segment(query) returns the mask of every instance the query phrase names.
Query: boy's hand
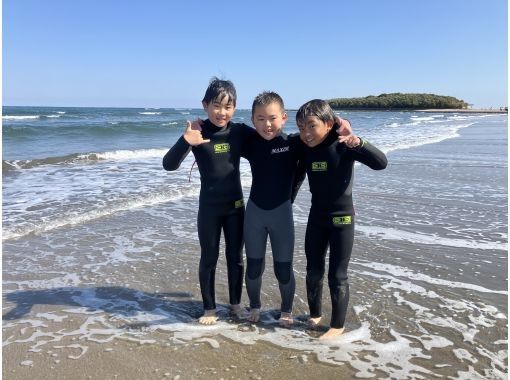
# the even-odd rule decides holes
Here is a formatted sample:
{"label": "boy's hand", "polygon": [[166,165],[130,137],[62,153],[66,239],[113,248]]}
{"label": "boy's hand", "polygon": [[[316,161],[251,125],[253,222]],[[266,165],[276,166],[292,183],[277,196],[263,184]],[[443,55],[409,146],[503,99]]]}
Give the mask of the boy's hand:
{"label": "boy's hand", "polygon": [[195,146],[210,142],[209,138],[204,140],[201,132],[202,129],[200,125],[204,122],[198,119],[192,122],[187,121],[187,125],[183,136],[187,143],[193,146]]}
{"label": "boy's hand", "polygon": [[361,139],[358,137],[352,134],[345,136],[339,136],[338,141],[339,139],[339,142],[345,143],[346,146],[350,148],[354,148],[359,146],[360,144],[361,146]]}
{"label": "boy's hand", "polygon": [[335,118],[336,123],[340,126],[337,130],[337,133],[341,136],[347,136],[352,134],[352,128],[349,121],[345,119],[343,119],[336,115]]}

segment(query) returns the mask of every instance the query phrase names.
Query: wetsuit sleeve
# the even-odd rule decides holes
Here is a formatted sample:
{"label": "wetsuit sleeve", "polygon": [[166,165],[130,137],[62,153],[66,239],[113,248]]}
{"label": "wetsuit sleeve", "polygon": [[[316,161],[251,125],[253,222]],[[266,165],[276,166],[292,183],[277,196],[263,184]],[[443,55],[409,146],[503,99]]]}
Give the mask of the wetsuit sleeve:
{"label": "wetsuit sleeve", "polygon": [[251,152],[252,148],[250,143],[251,143],[253,138],[255,137],[257,133],[255,129],[243,123],[238,124],[240,133],[241,151],[241,157],[248,159],[250,159]]}
{"label": "wetsuit sleeve", "polygon": [[302,159],[298,161],[298,163],[296,173],[294,177],[292,188],[291,197],[291,203],[294,203],[294,201],[301,186],[306,176],[306,165],[303,159]]}
{"label": "wetsuit sleeve", "polygon": [[381,170],[386,168],[387,164],[387,158],[385,154],[377,148],[364,139],[360,138],[361,143],[358,147],[350,149],[349,150],[355,160],[361,162],[369,167],[374,170]]}
{"label": "wetsuit sleeve", "polygon": [[188,144],[182,135],[177,141],[173,147],[167,152],[163,158],[163,168],[168,171],[172,171],[178,169],[180,165],[185,158],[188,154],[191,149],[191,145]]}

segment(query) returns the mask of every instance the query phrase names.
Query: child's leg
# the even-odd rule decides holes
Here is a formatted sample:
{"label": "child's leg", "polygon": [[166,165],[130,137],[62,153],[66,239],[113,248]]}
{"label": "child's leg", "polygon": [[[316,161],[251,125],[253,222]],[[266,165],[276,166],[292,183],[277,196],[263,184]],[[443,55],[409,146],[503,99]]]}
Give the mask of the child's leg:
{"label": "child's leg", "polygon": [[325,270],[325,257],[328,246],[329,230],[321,225],[320,215],[314,217],[310,212],[305,237],[305,252],[307,260],[307,270],[306,281],[307,295],[310,311],[310,317],[313,323],[317,324],[320,320],[322,314],[321,305],[323,282],[322,282]]}
{"label": "child's leg", "polygon": [[268,212],[270,217],[268,222],[269,234],[271,242],[275,275],[279,283],[279,287],[281,296],[281,311],[285,320],[284,325],[292,324],[291,316],[294,296],[295,294],[295,279],[292,266],[294,247],[294,226],[291,201],[289,201]]}
{"label": "child's leg", "polygon": [[250,307],[252,311],[249,320],[253,322],[258,322],[260,315],[261,302],[260,297],[262,281],[262,277],[265,266],[265,258],[267,239],[267,232],[264,221],[264,214],[265,210],[261,210],[249,199],[246,209],[244,229],[245,233],[245,244],[247,260],[247,268],[245,278],[247,291],[250,301]]}
{"label": "child's leg", "polygon": [[198,229],[198,233],[201,249],[201,254],[199,266],[199,279],[205,314],[206,319],[201,318],[200,323],[208,324],[216,322],[211,319],[215,316],[216,303],[215,305],[215,271],[219,253],[219,243],[221,231],[221,220],[212,207],[200,205],[198,213],[197,225]]}
{"label": "child's leg", "polygon": [[240,207],[231,210],[223,219],[223,228],[225,243],[225,250],[228,276],[229,296],[230,305],[233,306],[232,311],[239,310],[241,309],[236,306],[240,304],[243,282],[244,267],[242,253],[243,241],[244,207]]}
{"label": "child's leg", "polygon": [[342,334],[349,301],[349,288],[347,272],[349,262],[352,250],[354,238],[354,217],[351,217],[351,223],[341,225],[333,226],[330,242],[330,254],[328,280],[332,303],[331,332],[326,333],[324,337],[327,337]]}

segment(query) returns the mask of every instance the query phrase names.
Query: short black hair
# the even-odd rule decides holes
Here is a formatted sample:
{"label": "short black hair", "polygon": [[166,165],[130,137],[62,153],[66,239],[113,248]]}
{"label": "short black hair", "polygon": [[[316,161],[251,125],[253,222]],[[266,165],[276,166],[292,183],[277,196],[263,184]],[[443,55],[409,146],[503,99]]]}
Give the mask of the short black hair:
{"label": "short black hair", "polygon": [[207,104],[216,100],[221,101],[226,97],[228,97],[228,102],[236,106],[236,98],[237,98],[235,86],[231,81],[227,80],[222,80],[214,76],[210,81],[209,85],[202,101]]}
{"label": "short black hair", "polygon": [[252,105],[252,118],[253,118],[255,110],[256,107],[262,105],[268,105],[272,103],[277,103],[281,108],[282,112],[284,112],[284,104],[283,100],[280,95],[275,92],[269,91],[264,91],[255,97],[255,98]]}
{"label": "short black hair", "polygon": [[307,102],[300,107],[296,114],[296,121],[298,125],[304,121],[307,117],[311,116],[315,116],[320,120],[324,122],[331,121],[335,122],[335,116],[334,112],[327,101],[319,99],[314,99]]}

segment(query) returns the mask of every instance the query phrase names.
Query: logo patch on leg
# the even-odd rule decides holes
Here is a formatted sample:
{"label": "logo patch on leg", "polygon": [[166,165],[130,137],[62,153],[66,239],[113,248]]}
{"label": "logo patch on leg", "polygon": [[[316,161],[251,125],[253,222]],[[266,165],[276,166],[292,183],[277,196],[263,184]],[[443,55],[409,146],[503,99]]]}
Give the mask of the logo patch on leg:
{"label": "logo patch on leg", "polygon": [[333,225],[337,226],[340,225],[348,225],[352,224],[352,216],[348,215],[346,216],[337,216],[333,217]]}

